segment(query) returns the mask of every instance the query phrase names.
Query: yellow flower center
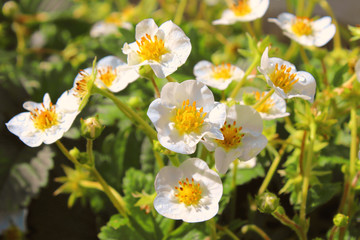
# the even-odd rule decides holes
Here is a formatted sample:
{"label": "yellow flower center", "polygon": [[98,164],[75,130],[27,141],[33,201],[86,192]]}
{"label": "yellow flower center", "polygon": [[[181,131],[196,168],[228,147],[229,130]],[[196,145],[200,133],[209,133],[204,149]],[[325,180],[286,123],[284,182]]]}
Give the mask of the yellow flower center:
{"label": "yellow flower center", "polygon": [[183,203],[189,206],[190,205],[197,205],[199,202],[202,196],[202,191],[199,183],[195,183],[193,178],[191,179],[191,183],[190,183],[188,178],[186,178],[186,181],[182,180],[183,181],[179,181],[179,187],[175,186],[175,190],[176,188],[177,192],[175,195],[180,203]]}
{"label": "yellow flower center", "polygon": [[250,6],[249,5],[249,0],[239,0],[237,4],[233,4],[230,8],[234,13],[236,16],[244,16],[248,14],[252,11]]}
{"label": "yellow flower center", "polygon": [[81,99],[85,97],[88,93],[88,88],[87,84],[91,77],[88,73],[82,70],[78,73],[81,75],[81,79],[76,81],[75,85],[76,85],[74,89],[75,93],[74,95],[79,98]]}
{"label": "yellow flower center", "polygon": [[99,69],[98,71],[99,75],[99,79],[108,87],[111,86],[116,77],[116,73],[113,71],[111,66],[107,66],[109,67]]}
{"label": "yellow flower center", "polygon": [[297,36],[310,35],[311,35],[313,31],[312,28],[311,24],[313,20],[306,17],[296,17],[296,19],[294,23],[293,23],[291,28],[295,35],[296,34]]}
{"label": "yellow flower center", "polygon": [[160,62],[160,60],[161,56],[169,52],[167,48],[164,45],[164,40],[160,39],[156,36],[155,35],[153,39],[150,35],[146,34],[146,36],[141,38],[141,42],[137,41],[136,41],[139,48],[139,51],[136,52],[139,54],[143,61],[148,60],[153,60],[159,62]]}
{"label": "yellow flower center", "polygon": [[116,13],[113,13],[105,19],[106,24],[107,23],[110,23],[120,27],[122,23],[121,17],[120,13],[114,12]]}
{"label": "yellow flower center", "polygon": [[196,101],[194,101],[192,105],[193,106],[189,105],[189,100],[185,100],[187,101],[183,101],[182,107],[177,109],[176,110],[176,114],[172,119],[175,124],[175,127],[179,132],[181,134],[193,132],[198,132],[200,127],[201,127],[204,122],[204,119],[207,113],[203,113],[203,108],[198,109],[197,111],[196,105]]}
{"label": "yellow flower center", "polygon": [[241,133],[242,127],[236,127],[236,121],[234,121],[232,125],[227,123],[227,121],[225,121],[224,126],[220,129],[224,137],[224,140],[219,140],[217,139],[215,140],[218,144],[220,146],[227,150],[232,149],[230,148],[235,148],[241,144],[241,140],[244,136],[245,135]]}
{"label": "yellow flower center", "polygon": [[58,116],[56,112],[55,107],[51,102],[50,105],[49,109],[45,108],[44,104],[42,104],[43,108],[44,109],[39,110],[38,108],[34,109],[34,112],[31,112],[31,118],[34,124],[35,128],[39,129],[39,130],[43,131],[53,126],[58,124]]}
{"label": "yellow flower center", "polygon": [[293,87],[293,85],[300,79],[295,79],[296,75],[295,73],[291,74],[290,75],[291,67],[288,67],[287,69],[286,65],[282,64],[279,70],[278,65],[277,63],[274,70],[269,76],[271,80],[275,86],[280,88],[286,93],[288,93]]}
{"label": "yellow flower center", "polygon": [[[260,112],[264,113],[268,113],[271,108],[275,105],[274,101],[270,98],[269,97],[266,101],[256,108],[257,111]],[[257,102],[261,101],[261,99],[263,99],[265,95],[265,92],[260,93],[256,91],[255,94],[255,98]]]}
{"label": "yellow flower center", "polygon": [[231,64],[224,64],[223,62],[223,64],[213,67],[212,66],[213,73],[213,77],[218,80],[219,79],[227,79],[231,77],[232,75],[232,69]]}

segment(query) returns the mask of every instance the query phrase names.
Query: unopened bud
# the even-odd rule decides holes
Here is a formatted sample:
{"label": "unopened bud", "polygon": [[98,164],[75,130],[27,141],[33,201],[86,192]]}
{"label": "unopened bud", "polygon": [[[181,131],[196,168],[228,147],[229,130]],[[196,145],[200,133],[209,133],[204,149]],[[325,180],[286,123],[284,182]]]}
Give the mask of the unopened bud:
{"label": "unopened bud", "polygon": [[348,225],[348,223],[349,217],[343,214],[339,213],[334,216],[333,221],[334,225],[338,227],[344,227]]}
{"label": "unopened bud", "polygon": [[19,11],[19,7],[17,3],[14,1],[9,1],[5,3],[2,8],[3,15],[7,17],[12,17],[16,15]]}
{"label": "unopened bud", "polygon": [[70,155],[74,157],[75,159],[79,159],[80,155],[80,152],[78,148],[75,147],[69,151]]}
{"label": "unopened bud", "polygon": [[265,213],[272,213],[278,208],[279,204],[279,198],[274,194],[269,192],[265,192],[260,195],[259,194],[256,198],[256,203],[258,208],[260,212]]}
{"label": "unopened bud", "polygon": [[98,116],[92,117],[86,119],[86,120],[81,119],[80,121],[81,123],[81,135],[86,138],[89,139],[93,140],[100,136],[104,128],[105,127],[100,124],[99,117]]}
{"label": "unopened bud", "polygon": [[252,93],[248,93],[244,92],[242,98],[245,105],[254,105],[256,103],[256,99],[254,94]]}

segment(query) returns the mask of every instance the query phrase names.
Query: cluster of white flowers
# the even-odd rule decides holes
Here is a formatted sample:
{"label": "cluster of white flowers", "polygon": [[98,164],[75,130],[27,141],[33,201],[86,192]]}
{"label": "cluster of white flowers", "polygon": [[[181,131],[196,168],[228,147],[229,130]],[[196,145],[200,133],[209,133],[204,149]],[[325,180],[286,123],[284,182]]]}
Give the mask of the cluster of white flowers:
{"label": "cluster of white flowers", "polygon": [[[279,58],[269,58],[267,47],[262,56],[258,70],[264,75],[268,84],[276,94],[266,98],[270,92],[263,92],[257,89],[242,89],[236,98],[236,103],[230,106],[215,101],[213,93],[208,86],[224,90],[234,81],[244,78],[244,72],[238,67],[229,63],[217,65],[207,61],[201,61],[194,66],[195,80],[186,80],[181,83],[169,82],[163,86],[160,96],[150,104],[147,114],[157,131],[160,145],[176,153],[191,154],[195,152],[197,144],[201,142],[210,152],[214,152],[216,170],[222,174],[226,173],[233,161],[247,162],[256,157],[267,146],[267,140],[263,133],[263,121],[287,116],[285,99],[299,97],[312,102],[316,91],[315,79],[307,72],[297,71],[294,65]],[[45,94],[43,103],[26,102],[23,107],[30,112],[18,114],[6,124],[9,130],[16,135],[26,144],[32,147],[38,146],[42,143],[49,144],[59,140],[70,127],[89,97],[93,86],[113,92],[118,92],[126,88],[128,84],[139,78],[140,66],[149,65],[157,77],[164,78],[170,75],[186,62],[191,50],[190,40],[180,28],[169,20],[158,27],[153,19],[146,19],[135,25],[135,43],[125,43],[122,50],[127,56],[127,64],[115,56],[108,56],[97,62],[96,69],[86,68],[75,77],[73,88],[63,94],[54,106],[51,102],[49,95]],[[208,167],[205,161],[194,157],[185,161],[178,167],[168,166],[161,169],[156,178],[155,185],[157,196],[154,202],[155,209],[166,217],[191,222],[205,221],[216,215],[223,188],[219,175]],[[309,19],[297,18],[289,14],[281,14],[278,20],[272,20],[287,31],[287,35],[302,44],[320,46],[329,41],[329,36],[334,34],[335,30],[328,17],[313,22]],[[269,0],[240,0],[224,12],[222,18],[213,22],[215,24],[231,24],[237,21],[250,21],[263,16],[269,5]],[[252,94],[254,101],[263,103],[255,107],[247,106],[243,98],[243,94]]]}

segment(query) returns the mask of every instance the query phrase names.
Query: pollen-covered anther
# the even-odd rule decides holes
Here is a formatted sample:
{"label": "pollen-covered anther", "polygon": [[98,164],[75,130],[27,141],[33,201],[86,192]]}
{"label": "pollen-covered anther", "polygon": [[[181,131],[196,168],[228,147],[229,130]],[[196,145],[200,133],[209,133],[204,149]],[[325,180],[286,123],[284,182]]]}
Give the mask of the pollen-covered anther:
{"label": "pollen-covered anther", "polygon": [[[266,101],[256,108],[257,111],[260,112],[265,113],[269,113],[270,109],[275,105],[274,101],[270,98],[269,97]],[[265,96],[265,92],[263,92],[261,93],[257,91],[253,94],[255,94],[255,98],[257,102],[260,102]]]}
{"label": "pollen-covered anther", "polygon": [[76,81],[75,85],[76,85],[74,89],[75,93],[74,94],[75,96],[81,98],[81,99],[85,97],[88,93],[88,81],[89,81],[91,77],[88,73],[83,70],[80,70],[79,74],[81,77],[81,79]]}
{"label": "pollen-covered anther", "polygon": [[199,110],[196,107],[196,101],[194,101],[192,105],[189,104],[189,100],[185,100],[187,101],[183,101],[182,107],[177,109],[176,111],[176,115],[174,116],[172,120],[175,124],[175,127],[179,132],[181,134],[193,132],[198,132],[200,127],[204,124],[204,119],[207,114],[206,111],[204,114],[202,106]]}
{"label": "pollen-covered anther", "polygon": [[242,129],[241,125],[240,127],[236,127],[236,121],[235,121],[231,124],[229,124],[226,120],[222,128],[220,128],[221,131],[225,139],[221,140],[216,139],[217,144],[228,150],[229,149],[234,148],[240,145],[241,143],[241,141],[245,134],[244,135],[241,131]]}
{"label": "pollen-covered anther", "polygon": [[212,69],[213,73],[213,77],[216,79],[227,79],[231,77],[232,75],[233,70],[231,64],[227,63],[228,64],[222,63],[221,65],[213,66]]}
{"label": "pollen-covered anther", "polygon": [[111,86],[113,82],[116,78],[116,74],[113,70],[111,66],[108,66],[104,68],[101,68],[98,70],[99,78],[107,87]]}
{"label": "pollen-covered anther", "polygon": [[199,202],[202,196],[202,191],[200,185],[200,183],[195,183],[194,179],[192,177],[191,181],[191,183],[187,177],[185,180],[178,181],[179,185],[174,187],[177,192],[175,193],[175,197],[177,197],[179,202],[188,205],[197,205]]}
{"label": "pollen-covered anther", "polygon": [[237,16],[244,16],[250,13],[252,10],[249,4],[249,0],[239,0],[237,4],[233,4],[230,8],[234,13]]}
{"label": "pollen-covered anther", "polygon": [[30,114],[31,114],[31,118],[34,124],[35,128],[39,129],[39,130],[43,131],[53,126],[58,124],[58,116],[55,107],[51,102],[49,108],[45,108],[44,104],[42,104],[42,109],[35,108]]}
{"label": "pollen-covered anther", "polygon": [[306,17],[296,17],[295,21],[294,22],[291,27],[293,32],[298,36],[309,35],[311,35],[313,31],[313,30],[311,25],[313,20]]}
{"label": "pollen-covered anther", "polygon": [[287,67],[283,64],[279,69],[278,63],[277,65],[276,63],[274,71],[269,76],[271,80],[275,86],[280,88],[286,93],[287,93],[292,90],[293,86],[299,79],[294,79],[296,78],[296,74],[294,73],[290,74],[291,70],[291,67]]}
{"label": "pollen-covered anther", "polygon": [[149,34],[146,34],[145,36],[141,38],[141,42],[137,41],[136,42],[140,50],[136,52],[139,54],[143,61],[147,60],[151,60],[155,61],[160,62],[160,60],[161,56],[169,52],[169,50],[165,47],[165,43],[163,39],[159,39],[156,35],[152,38]]}

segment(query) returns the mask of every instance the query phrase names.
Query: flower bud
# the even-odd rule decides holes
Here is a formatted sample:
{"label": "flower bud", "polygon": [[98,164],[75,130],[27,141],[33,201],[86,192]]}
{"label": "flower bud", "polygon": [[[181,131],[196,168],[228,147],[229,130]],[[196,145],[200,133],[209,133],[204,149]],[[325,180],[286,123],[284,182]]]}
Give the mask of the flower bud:
{"label": "flower bud", "polygon": [[152,69],[149,65],[144,65],[140,67],[139,71],[139,75],[144,78],[149,79],[153,78],[154,74],[153,70]]}
{"label": "flower bud", "polygon": [[16,15],[18,12],[19,14],[19,8],[18,4],[14,1],[9,1],[5,3],[2,8],[3,15],[7,17],[12,17]]}
{"label": "flower bud", "polygon": [[86,120],[81,119],[80,121],[81,123],[81,135],[86,138],[89,139],[93,140],[100,136],[100,135],[105,127],[101,125],[99,121],[99,117],[97,116],[93,117],[91,117],[86,119]]}
{"label": "flower bud", "polygon": [[131,96],[128,101],[127,101],[130,107],[135,108],[140,107],[142,106],[142,102],[140,97],[136,96]]}
{"label": "flower bud", "polygon": [[334,216],[333,221],[334,225],[338,227],[345,227],[348,223],[349,217],[343,214],[339,213]]}
{"label": "flower bud", "polygon": [[265,213],[272,213],[278,208],[279,204],[279,198],[274,194],[269,192],[265,192],[260,195],[259,194],[256,198],[256,203],[258,208],[260,212]]}
{"label": "flower bud", "polygon": [[256,99],[254,94],[252,93],[248,93],[244,92],[242,97],[243,99],[243,103],[244,101],[245,105],[254,105],[256,103]]}

